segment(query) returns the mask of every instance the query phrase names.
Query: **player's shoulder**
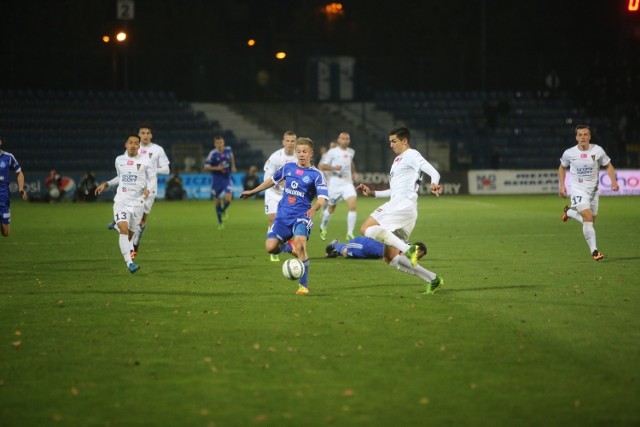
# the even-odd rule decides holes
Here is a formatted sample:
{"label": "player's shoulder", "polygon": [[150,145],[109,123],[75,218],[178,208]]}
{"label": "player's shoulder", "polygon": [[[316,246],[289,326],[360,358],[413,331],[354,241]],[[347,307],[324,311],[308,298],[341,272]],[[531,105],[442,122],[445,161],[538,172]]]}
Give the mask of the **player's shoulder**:
{"label": "player's shoulder", "polygon": [[414,161],[418,161],[424,159],[422,155],[417,149],[413,148],[409,148],[409,149],[405,151],[402,155],[406,159]]}
{"label": "player's shoulder", "polygon": [[274,161],[278,159],[284,155],[284,148],[280,148],[272,153],[269,158],[269,161]]}
{"label": "player's shoulder", "polygon": [[163,147],[160,145],[156,143],[152,143],[150,147],[150,151],[160,153],[165,151]]}

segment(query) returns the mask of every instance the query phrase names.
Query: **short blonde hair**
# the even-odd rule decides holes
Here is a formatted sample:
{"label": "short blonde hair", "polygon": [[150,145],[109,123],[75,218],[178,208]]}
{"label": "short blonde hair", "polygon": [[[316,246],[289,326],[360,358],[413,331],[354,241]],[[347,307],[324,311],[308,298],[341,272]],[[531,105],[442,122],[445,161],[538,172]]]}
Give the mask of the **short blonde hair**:
{"label": "short blonde hair", "polygon": [[296,147],[299,145],[306,145],[310,147],[313,151],[314,145],[313,147],[313,142],[310,138],[306,137],[300,137],[296,139]]}

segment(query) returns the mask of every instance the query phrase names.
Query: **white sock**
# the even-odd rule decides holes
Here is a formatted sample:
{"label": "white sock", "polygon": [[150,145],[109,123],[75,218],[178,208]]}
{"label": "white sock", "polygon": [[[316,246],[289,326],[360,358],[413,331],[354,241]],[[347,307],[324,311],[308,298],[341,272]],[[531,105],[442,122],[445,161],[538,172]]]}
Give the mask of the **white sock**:
{"label": "white sock", "polygon": [[145,224],[140,226],[138,229],[139,230],[135,232],[132,240],[134,245],[139,245],[140,240],[142,236],[142,235],[146,229],[146,222]]}
{"label": "white sock", "polygon": [[347,217],[347,234],[349,235],[353,235],[353,232],[356,224],[357,218],[357,212],[355,211],[349,211]]}
{"label": "white sock", "polygon": [[435,280],[437,276],[435,273],[431,272],[420,265],[412,266],[410,260],[404,256],[398,255],[392,259],[389,265],[401,271],[411,275],[416,275],[424,280],[429,282]]}
{"label": "white sock", "polygon": [[583,234],[590,249],[590,253],[597,249],[596,240],[596,234],[595,230],[593,226],[593,222],[583,222]]}
{"label": "white sock", "polygon": [[127,265],[128,266],[132,261],[130,252],[131,244],[129,240],[128,235],[123,234],[119,234],[119,244],[121,251],[123,257]]}
{"label": "white sock", "polygon": [[328,209],[326,209],[323,211],[321,224],[320,229],[322,230],[326,230],[328,224],[332,214],[330,213],[329,213]]}
{"label": "white sock", "polygon": [[573,209],[569,209],[567,212],[567,216],[576,220],[580,222],[581,223],[583,223],[583,219],[581,214],[575,210]]}
{"label": "white sock", "polygon": [[369,238],[373,239],[386,245],[394,247],[398,249],[403,252],[406,252],[411,246],[400,239],[392,233],[386,230],[379,225],[369,226],[365,231],[365,236]]}

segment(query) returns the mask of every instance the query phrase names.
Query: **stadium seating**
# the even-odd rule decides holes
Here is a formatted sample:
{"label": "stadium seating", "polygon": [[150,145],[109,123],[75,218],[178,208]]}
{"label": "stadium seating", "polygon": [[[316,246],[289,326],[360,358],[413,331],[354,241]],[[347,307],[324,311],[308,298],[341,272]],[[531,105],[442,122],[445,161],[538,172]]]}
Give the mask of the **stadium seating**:
{"label": "stadium seating", "polygon": [[219,123],[206,119],[203,113],[193,111],[189,103],[177,100],[175,94],[168,92],[147,92],[20,90],[0,90],[0,133],[7,143],[7,149],[16,154],[24,168],[32,173],[45,171],[55,168],[66,173],[90,169],[94,171],[113,171],[115,157],[123,152],[126,136],[136,132],[139,123],[147,122],[152,125],[155,142],[161,144],[170,157],[172,147],[176,144],[194,144],[202,146],[205,154],[213,147],[213,137],[217,134],[223,134],[226,142],[234,151],[238,169],[244,169],[258,161],[262,161],[262,153],[251,149],[245,141],[237,139],[232,131],[221,129]]}
{"label": "stadium seating", "polygon": [[[449,142],[453,153],[471,153],[471,163],[458,167],[516,169],[557,167],[559,158],[563,150],[575,143],[574,128],[576,124],[588,124],[597,132],[599,140],[610,140],[611,129],[603,118],[589,117],[585,111],[575,106],[565,94],[555,94],[518,91],[490,92],[470,92],[384,92],[377,95],[376,102],[379,108],[391,111],[398,119],[417,129],[426,129],[428,134],[435,139]],[[452,164],[457,164],[454,157]]]}

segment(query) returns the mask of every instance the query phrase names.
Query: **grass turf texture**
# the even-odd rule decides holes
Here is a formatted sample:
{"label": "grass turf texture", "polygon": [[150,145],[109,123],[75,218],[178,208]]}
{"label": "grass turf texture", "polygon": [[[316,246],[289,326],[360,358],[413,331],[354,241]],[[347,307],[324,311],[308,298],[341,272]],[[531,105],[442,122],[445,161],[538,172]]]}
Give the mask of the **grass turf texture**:
{"label": "grass turf texture", "polygon": [[[596,225],[599,248],[608,257],[599,263],[591,259],[578,222],[561,223],[563,201],[555,197],[421,197],[419,222],[411,237],[426,242],[430,252],[421,264],[443,276],[447,283],[433,296],[424,296],[421,281],[373,260],[324,259],[325,244],[346,234],[346,205],[340,205],[330,224],[327,243],[318,237],[319,213],[309,246],[312,259],[309,297],[294,296],[297,284],[282,277],[280,263],[270,262],[263,246],[266,224],[261,200],[233,201],[225,230],[217,231],[213,202],[156,202],[137,260],[142,269],[132,276],[120,256],[115,232],[106,230],[112,203],[44,205],[13,202],[12,236],[0,240],[2,271],[0,291],[0,425],[172,425],[176,426],[313,425],[639,425],[640,417],[639,230],[640,197],[601,198],[601,214]],[[359,224],[382,201],[359,198]]]}

